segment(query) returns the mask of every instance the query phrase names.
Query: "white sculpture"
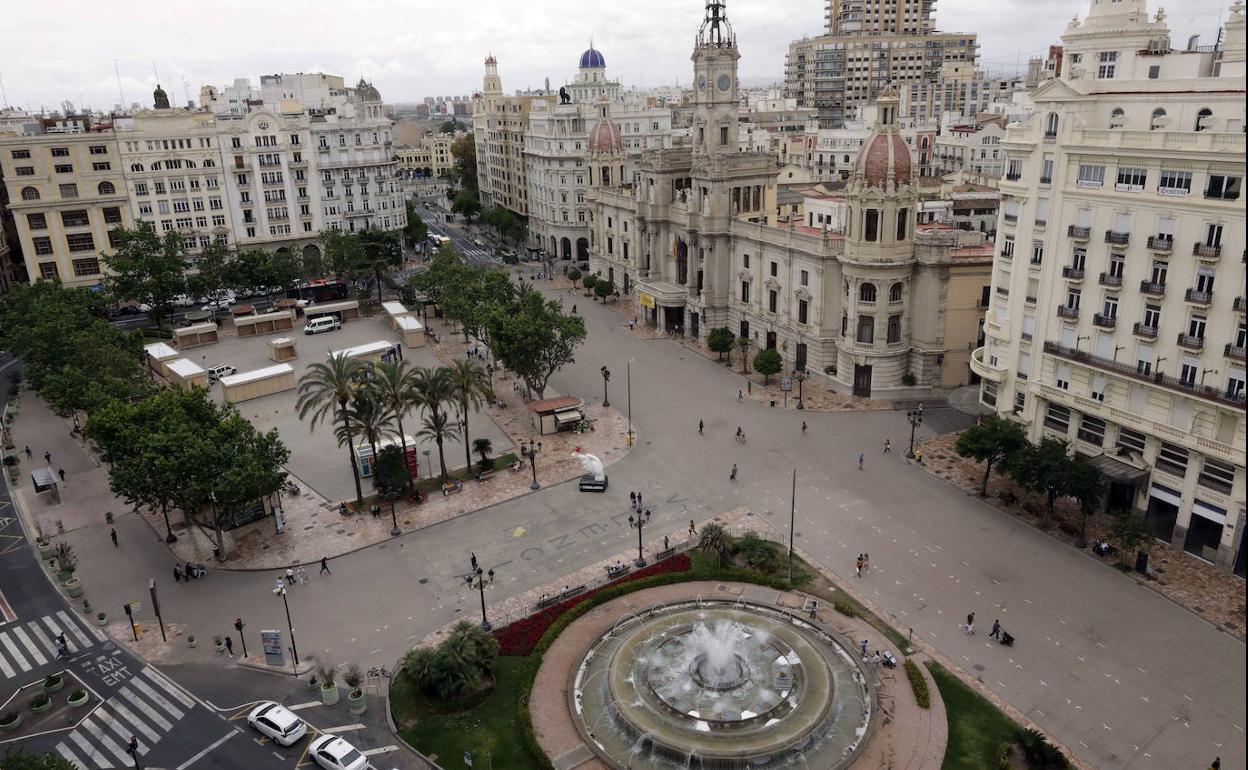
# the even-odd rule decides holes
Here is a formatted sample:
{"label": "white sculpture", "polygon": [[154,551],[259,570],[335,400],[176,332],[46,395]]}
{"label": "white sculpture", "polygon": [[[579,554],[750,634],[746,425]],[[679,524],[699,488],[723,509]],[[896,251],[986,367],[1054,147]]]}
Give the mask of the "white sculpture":
{"label": "white sculpture", "polygon": [[591,475],[597,481],[603,481],[605,477],[604,467],[602,461],[594,455],[575,452],[571,454],[581,463],[583,471],[585,475]]}

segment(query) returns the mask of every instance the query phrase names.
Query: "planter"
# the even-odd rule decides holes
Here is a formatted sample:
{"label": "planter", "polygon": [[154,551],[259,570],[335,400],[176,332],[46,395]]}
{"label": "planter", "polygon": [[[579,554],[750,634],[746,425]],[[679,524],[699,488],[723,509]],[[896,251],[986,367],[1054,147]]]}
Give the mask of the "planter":
{"label": "planter", "polygon": [[367,705],[366,701],[366,697],[362,690],[357,689],[351,691],[348,695],[348,701],[349,713],[352,715],[361,715],[365,713]]}
{"label": "planter", "polygon": [[45,678],[42,688],[45,693],[54,693],[59,691],[64,687],[65,681],[64,677],[58,674],[53,674]]}
{"label": "planter", "polygon": [[193,635],[188,638],[188,643],[189,647],[193,648],[197,648],[197,641]]}
{"label": "planter", "polygon": [[64,583],[68,594],[72,598],[76,598],[82,596],[83,592],[83,587],[80,578],[72,577]]}
{"label": "planter", "polygon": [[74,573],[72,571],[64,570],[57,570],[56,575],[58,582],[64,585],[72,578]]}
{"label": "planter", "polygon": [[16,730],[21,724],[21,714],[17,712],[11,712],[0,719],[0,732]]}
{"label": "planter", "polygon": [[107,625],[107,615],[104,613],[98,613],[96,621],[98,626],[102,628]]}
{"label": "planter", "polygon": [[215,650],[218,655],[224,654],[226,649],[224,643],[219,643],[215,645]]}
{"label": "planter", "polygon": [[55,554],[55,545],[49,542],[47,543],[43,543],[39,545],[39,555],[42,560],[48,560],[53,558]]}
{"label": "planter", "polygon": [[329,706],[335,705],[339,700],[340,696],[339,689],[336,683],[321,684],[321,698],[324,705]]}
{"label": "planter", "polygon": [[31,704],[29,708],[32,713],[38,714],[46,712],[50,710],[53,704],[53,702],[51,698],[45,695],[36,698]]}
{"label": "planter", "polygon": [[70,693],[67,699],[67,704],[72,708],[78,708],[90,703],[90,694],[85,690],[80,689]]}

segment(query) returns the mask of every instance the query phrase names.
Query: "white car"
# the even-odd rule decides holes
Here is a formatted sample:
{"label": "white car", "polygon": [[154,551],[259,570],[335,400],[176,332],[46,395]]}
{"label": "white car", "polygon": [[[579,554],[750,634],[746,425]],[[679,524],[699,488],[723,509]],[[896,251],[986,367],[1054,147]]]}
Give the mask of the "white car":
{"label": "white car", "polygon": [[253,728],[280,745],[289,746],[301,739],[308,732],[306,723],[285,707],[273,701],[266,701],[261,703],[248,714],[247,721]]}
{"label": "white car", "polygon": [[308,748],[308,753],[318,765],[326,770],[374,770],[367,758],[358,750],[349,743],[335,735],[324,735],[311,742]]}

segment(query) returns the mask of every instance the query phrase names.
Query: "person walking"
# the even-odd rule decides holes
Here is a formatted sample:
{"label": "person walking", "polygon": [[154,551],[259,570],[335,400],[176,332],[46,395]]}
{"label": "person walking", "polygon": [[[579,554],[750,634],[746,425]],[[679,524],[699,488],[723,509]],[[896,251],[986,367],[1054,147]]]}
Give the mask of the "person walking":
{"label": "person walking", "polygon": [[669,536],[665,534],[663,542],[663,547],[664,551],[669,550]]}
{"label": "person walking", "polygon": [[866,660],[867,654],[868,644],[868,640],[862,639],[859,645],[861,653],[861,657]]}
{"label": "person walking", "polygon": [[999,639],[999,635],[1001,630],[999,619],[994,619],[994,621],[989,636],[990,638]]}
{"label": "person walking", "polygon": [[142,769],[139,763],[139,743],[138,738],[132,735],[126,747],[126,751],[133,759],[135,770],[142,770]]}
{"label": "person walking", "polygon": [[696,534],[696,528],[694,519],[691,518],[689,525],[689,535],[691,536]]}
{"label": "person walking", "polygon": [[1221,770],[1221,763],[1220,756],[1217,756],[1210,766],[1210,770]]}
{"label": "person walking", "polygon": [[703,420],[700,419],[698,423],[698,429],[699,435],[702,435],[704,430],[704,424]]}
{"label": "person walking", "polygon": [[332,574],[327,562],[327,557],[322,557],[320,564],[320,574]]}
{"label": "person walking", "polygon": [[59,477],[62,482],[66,480],[66,474],[63,468],[58,468],[57,471]]}
{"label": "person walking", "polygon": [[52,456],[50,451],[45,451],[44,457],[46,462],[50,464]]}
{"label": "person walking", "polygon": [[861,577],[862,575],[864,564],[864,556],[860,553],[857,558],[856,563],[856,577]]}
{"label": "person walking", "polygon": [[730,481],[736,481],[737,477],[737,473],[738,469],[736,464],[734,463],[731,470],[730,475]]}
{"label": "person walking", "polygon": [[643,495],[641,492],[637,492],[636,500],[637,508],[637,512],[642,512],[644,507],[643,500]]}
{"label": "person walking", "polygon": [[973,635],[974,631],[973,623],[974,625],[975,612],[970,612],[967,617],[967,621],[964,630],[967,635]]}
{"label": "person walking", "polygon": [[306,569],[301,565],[296,571],[296,580],[299,585],[306,585],[308,581],[308,577]]}
{"label": "person walking", "polygon": [[630,500],[630,507],[635,511],[637,507],[636,496],[636,492],[631,490],[629,494]]}
{"label": "person walking", "polygon": [[803,435],[807,432],[808,428],[807,422],[803,420],[801,426],[801,431]]}
{"label": "person walking", "polygon": [[860,453],[857,459],[858,464],[858,468],[861,472],[863,470],[864,462],[864,454]]}
{"label": "person walking", "polygon": [[24,450],[27,457],[29,459],[33,458],[33,453],[31,448],[27,444]]}
{"label": "person walking", "polygon": [[232,658],[234,657],[233,648],[232,638],[229,634],[224,637],[224,643],[228,656]]}
{"label": "person walking", "polygon": [[863,553],[863,572],[864,574],[869,571],[869,553]]}
{"label": "person walking", "polygon": [[118,540],[118,536],[115,528],[110,528],[110,537],[113,544],[115,548],[119,547]]}
{"label": "person walking", "polygon": [[886,438],[884,444],[883,454],[887,454],[891,453],[891,443],[890,439]]}
{"label": "person walking", "polygon": [[738,401],[741,401],[743,398],[743,394],[741,390],[739,388],[738,395]]}
{"label": "person walking", "polygon": [[295,583],[295,575],[293,567],[287,567],[285,574],[285,579],[286,585],[294,587]]}
{"label": "person walking", "polygon": [[180,562],[174,564],[173,573],[175,578],[175,582],[181,582],[184,578],[182,567]]}

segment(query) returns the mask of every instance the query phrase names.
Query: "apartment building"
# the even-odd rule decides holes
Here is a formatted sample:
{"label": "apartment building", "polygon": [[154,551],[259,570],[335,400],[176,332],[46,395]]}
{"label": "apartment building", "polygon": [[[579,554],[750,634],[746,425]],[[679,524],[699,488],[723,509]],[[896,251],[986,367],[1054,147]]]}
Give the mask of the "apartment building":
{"label": "apartment building", "polygon": [[934,30],[933,10],[936,0],[827,0],[827,10],[825,14],[828,35],[849,34],[883,31],[906,34],[928,34]]}
{"label": "apartment building", "polygon": [[1014,78],[993,78],[970,62],[950,62],[942,65],[935,79],[909,82],[900,88],[902,121],[914,125],[939,124],[949,113],[973,121],[978,115],[987,111],[991,103],[1009,100],[1015,90],[1023,86],[1023,80]]}
{"label": "apartment building", "polygon": [[491,54],[485,61],[485,73],[482,92],[473,110],[473,125],[478,167],[478,185],[480,200],[483,207],[501,206],[522,217],[528,217],[530,208],[528,185],[524,154],[529,113],[534,100],[543,98],[546,94],[519,94],[512,96],[504,96],[496,58]]}
{"label": "apartment building", "polygon": [[1092,1],[1087,18],[1071,22],[1063,36],[1061,75],[1034,90],[1035,113],[1026,124],[1008,126],[1002,145],[1007,162],[985,345],[974,353],[971,366],[981,378],[981,402],[1023,423],[1034,440],[1050,434],[1070,441],[1075,450],[1092,458],[1111,480],[1109,507],[1143,510],[1153,535],[1199,558],[1244,576],[1245,484],[1245,217],[1241,193],[1245,167],[1245,20],[1242,2],[1232,6],[1221,45],[1174,52],[1162,10],[1150,17],[1144,0]]}
{"label": "apartment building", "polygon": [[465,136],[465,132],[458,131],[454,133],[427,133],[410,145],[405,146],[396,142],[395,157],[399,174],[405,178],[434,178],[443,176],[454,167],[452,147],[456,141]]}
{"label": "apartment building", "polygon": [[1006,133],[1002,120],[981,123],[954,124],[943,128],[934,139],[934,148],[931,159],[932,172],[939,175],[965,171],[971,174],[992,179],[1000,179],[1006,172],[1005,151],[1000,145]]}

